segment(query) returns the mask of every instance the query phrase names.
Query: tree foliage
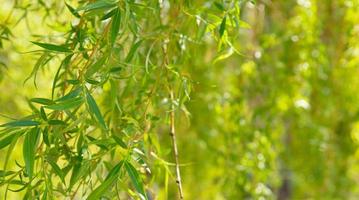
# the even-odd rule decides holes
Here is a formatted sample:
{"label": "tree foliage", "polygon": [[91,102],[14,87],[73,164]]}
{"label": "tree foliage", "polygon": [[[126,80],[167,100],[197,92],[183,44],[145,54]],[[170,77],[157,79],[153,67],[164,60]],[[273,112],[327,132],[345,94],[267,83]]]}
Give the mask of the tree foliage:
{"label": "tree foliage", "polygon": [[272,1],[226,0],[220,1],[198,0],[85,0],[77,1],[5,0],[0,11],[0,89],[5,92],[0,97],[0,111],[3,123],[0,128],[0,151],[4,153],[0,175],[0,197],[32,199],[174,199],[354,199],[359,195],[357,167],[359,159],[357,155],[359,128],[358,124],[359,98],[358,92],[359,2],[352,0],[324,0]]}

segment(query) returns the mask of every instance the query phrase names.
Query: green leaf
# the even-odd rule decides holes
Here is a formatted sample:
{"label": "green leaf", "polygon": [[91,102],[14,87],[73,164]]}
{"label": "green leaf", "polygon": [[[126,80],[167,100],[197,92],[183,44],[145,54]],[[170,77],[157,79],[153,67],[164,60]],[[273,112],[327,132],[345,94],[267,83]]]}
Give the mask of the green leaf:
{"label": "green leaf", "polygon": [[75,9],[65,2],[65,4],[68,9],[75,17],[80,18],[81,18],[81,17]]}
{"label": "green leaf", "polygon": [[0,149],[4,148],[10,144],[13,140],[16,135],[17,134],[12,134],[8,136],[0,139]]}
{"label": "green leaf", "polygon": [[32,41],[32,43],[41,47],[45,49],[50,51],[63,52],[71,52],[71,50],[64,46],[57,45],[53,44],[45,43],[36,42]]}
{"label": "green leaf", "polygon": [[66,67],[70,64],[71,59],[73,55],[74,54],[71,54],[67,56],[66,57],[61,63],[55,75],[52,86],[52,90],[51,95],[52,99],[54,99],[55,89],[57,82],[59,79],[60,72],[63,67],[67,68]]}
{"label": "green leaf", "polygon": [[55,103],[52,101],[52,100],[44,98],[34,98],[30,99],[30,101],[36,103],[44,105],[50,105]]}
{"label": "green leaf", "polygon": [[225,16],[222,21],[220,25],[219,32],[220,37],[222,37],[226,28],[226,16]]}
{"label": "green leaf", "polygon": [[143,184],[141,179],[137,171],[129,162],[125,162],[125,167],[128,174],[129,175],[132,182],[138,193],[139,192],[146,200],[147,198],[146,193],[145,193]]}
{"label": "green leaf", "polygon": [[127,146],[125,142],[119,137],[113,134],[112,136],[114,140],[115,140],[117,144],[119,144],[122,148],[127,149]]}
{"label": "green leaf", "polygon": [[105,56],[103,57],[98,60],[93,64],[89,67],[85,74],[85,77],[89,77],[96,73],[104,64],[106,62],[106,58]]}
{"label": "green leaf", "polygon": [[82,88],[81,87],[77,87],[77,88],[69,92],[69,93],[62,97],[56,100],[56,102],[59,102],[68,100],[73,99],[81,94],[82,90]]}
{"label": "green leaf", "polygon": [[137,50],[142,42],[142,40],[141,40],[137,42],[131,47],[131,48],[128,54],[125,59],[126,64],[127,63],[130,62],[133,58]]}
{"label": "green leaf", "polygon": [[28,178],[32,179],[34,167],[35,158],[36,154],[37,142],[40,134],[40,129],[38,128],[32,128],[25,136],[25,137],[23,145],[23,157],[25,162],[25,166],[26,174],[30,177]]}
{"label": "green leaf", "polygon": [[17,120],[19,121],[15,121],[7,123],[0,125],[0,127],[20,127],[33,126],[37,126],[41,124],[40,122],[28,120]]}
{"label": "green leaf", "polygon": [[95,190],[91,192],[87,199],[88,200],[96,200],[100,199],[102,195],[106,192],[117,179],[120,171],[122,167],[124,162],[122,161],[120,161],[116,166],[112,168],[112,169],[102,184],[95,189]]}
{"label": "green leaf", "polygon": [[50,125],[66,125],[66,123],[64,121],[60,120],[49,120],[48,123]]}
{"label": "green leaf", "polygon": [[115,8],[115,13],[112,19],[111,33],[111,37],[110,42],[113,47],[114,44],[119,31],[121,20],[121,13],[119,8],[117,8],[116,10]]}
{"label": "green leaf", "polygon": [[107,128],[105,121],[96,102],[92,96],[89,92],[87,88],[86,89],[86,98],[88,107],[90,114],[94,116],[101,126],[102,128],[106,130]]}
{"label": "green leaf", "polygon": [[65,184],[64,174],[63,173],[59,166],[56,164],[57,163],[49,159],[47,159],[47,162],[50,164],[56,175],[60,177],[61,181]]}
{"label": "green leaf", "polygon": [[76,11],[81,11],[83,10],[88,11],[96,9],[101,9],[114,7],[116,5],[116,1],[100,0],[97,1],[92,3],[90,3],[84,6],[77,9]]}
{"label": "green leaf", "polygon": [[77,98],[75,98],[67,100],[51,105],[45,106],[45,108],[53,110],[66,110],[78,107],[79,106],[83,103],[83,98],[81,97]]}

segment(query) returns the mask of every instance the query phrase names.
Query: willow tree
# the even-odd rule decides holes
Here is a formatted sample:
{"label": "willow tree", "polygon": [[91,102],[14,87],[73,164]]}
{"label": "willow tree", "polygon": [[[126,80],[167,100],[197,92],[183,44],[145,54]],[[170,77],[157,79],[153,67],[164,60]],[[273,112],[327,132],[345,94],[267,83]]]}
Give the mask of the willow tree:
{"label": "willow tree", "polygon": [[[29,96],[27,101],[32,113],[1,125],[1,148],[8,147],[0,184],[5,187],[5,199],[8,193],[24,191],[24,199],[83,198],[93,199],[119,197],[151,199],[161,194],[164,199],[168,194],[168,186],[179,188],[176,196],[171,189],[171,196],[183,197],[181,174],[176,135],[186,133],[176,131],[178,124],[190,116],[186,104],[190,97],[193,82],[188,71],[195,60],[203,60],[206,56],[195,52],[202,48],[217,48],[210,57],[213,62],[217,62],[237,52],[235,41],[239,28],[246,25],[240,19],[240,7],[242,2],[232,1],[211,3],[203,1],[123,1],[99,0],[74,2],[68,1],[15,1],[2,27],[2,41],[10,43],[17,38],[15,30],[17,23],[27,22],[31,33],[33,19],[43,21],[37,28],[47,31],[33,36],[28,42],[32,42],[30,53],[38,56],[30,74],[24,81],[25,85],[32,81],[35,88],[43,77],[39,75],[41,70],[46,70],[48,74],[52,73],[52,82],[40,96]],[[11,157],[16,148],[22,148],[22,159],[16,160],[16,167],[12,170],[8,170],[8,164],[13,161]]]}

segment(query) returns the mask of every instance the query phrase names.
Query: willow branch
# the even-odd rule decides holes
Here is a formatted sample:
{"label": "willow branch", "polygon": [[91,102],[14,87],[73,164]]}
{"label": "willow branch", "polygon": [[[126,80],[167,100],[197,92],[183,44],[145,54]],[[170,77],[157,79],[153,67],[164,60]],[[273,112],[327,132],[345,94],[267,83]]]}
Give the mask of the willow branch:
{"label": "willow branch", "polygon": [[174,90],[170,89],[171,108],[170,115],[170,134],[172,141],[173,151],[175,159],[176,177],[176,182],[178,187],[180,198],[181,199],[183,199],[183,194],[181,178],[179,164],[179,157],[177,145],[175,127],[175,115],[174,96],[173,91]]}

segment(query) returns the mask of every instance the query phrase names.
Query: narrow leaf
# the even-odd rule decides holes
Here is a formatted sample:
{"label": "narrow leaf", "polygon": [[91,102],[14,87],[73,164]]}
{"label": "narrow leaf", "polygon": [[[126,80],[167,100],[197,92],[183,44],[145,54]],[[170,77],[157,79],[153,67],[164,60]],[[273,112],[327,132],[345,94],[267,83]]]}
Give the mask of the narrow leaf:
{"label": "narrow leaf", "polygon": [[19,121],[15,121],[0,125],[0,127],[18,127],[33,126],[37,126],[41,124],[40,122],[28,120],[17,120]]}
{"label": "narrow leaf", "polygon": [[126,57],[125,61],[126,63],[130,62],[133,58],[137,50],[142,42],[142,40],[141,40],[137,42],[131,47],[131,48],[127,56]]}
{"label": "narrow leaf", "polygon": [[107,127],[104,119],[96,102],[92,96],[86,88],[86,97],[87,103],[89,110],[90,114],[94,116],[99,123],[103,129],[107,129]]}
{"label": "narrow leaf", "polygon": [[141,179],[137,171],[129,162],[125,162],[125,167],[128,174],[129,175],[132,182],[135,188],[141,195],[147,199],[147,197],[144,191],[144,187]]}
{"label": "narrow leaf", "polygon": [[226,28],[226,16],[225,16],[222,21],[220,25],[219,32],[220,37],[222,37]]}
{"label": "narrow leaf", "polygon": [[25,167],[26,173],[29,177],[31,180],[33,174],[35,158],[36,154],[37,141],[39,136],[40,130],[39,128],[34,128],[30,130],[25,136],[23,147],[23,156],[25,163]]}
{"label": "narrow leaf", "polygon": [[44,105],[50,105],[55,103],[52,101],[52,100],[44,98],[34,98],[30,99],[30,101],[36,103]]}
{"label": "narrow leaf", "polygon": [[115,13],[112,19],[111,33],[111,37],[110,42],[113,47],[114,44],[119,31],[121,20],[121,13],[119,8],[117,8],[116,10],[115,8]]}
{"label": "narrow leaf", "polygon": [[110,8],[115,6],[116,4],[116,2],[114,1],[102,0],[98,0],[98,1],[91,3],[88,4],[84,6],[77,9],[76,11],[81,11],[83,10],[88,11],[96,9]]}
{"label": "narrow leaf", "polygon": [[51,105],[45,106],[45,108],[53,110],[66,110],[78,107],[79,106],[83,103],[83,98],[80,97],[78,98],[71,99],[61,102]]}
{"label": "narrow leaf", "polygon": [[107,191],[116,180],[123,165],[123,161],[120,161],[116,166],[112,168],[112,169],[100,186],[99,186],[89,195],[87,200],[96,200],[100,199],[103,194]]}
{"label": "narrow leaf", "polygon": [[41,47],[47,50],[59,52],[71,52],[71,50],[64,46],[57,45],[53,44],[45,43],[36,42],[32,41],[32,43]]}

